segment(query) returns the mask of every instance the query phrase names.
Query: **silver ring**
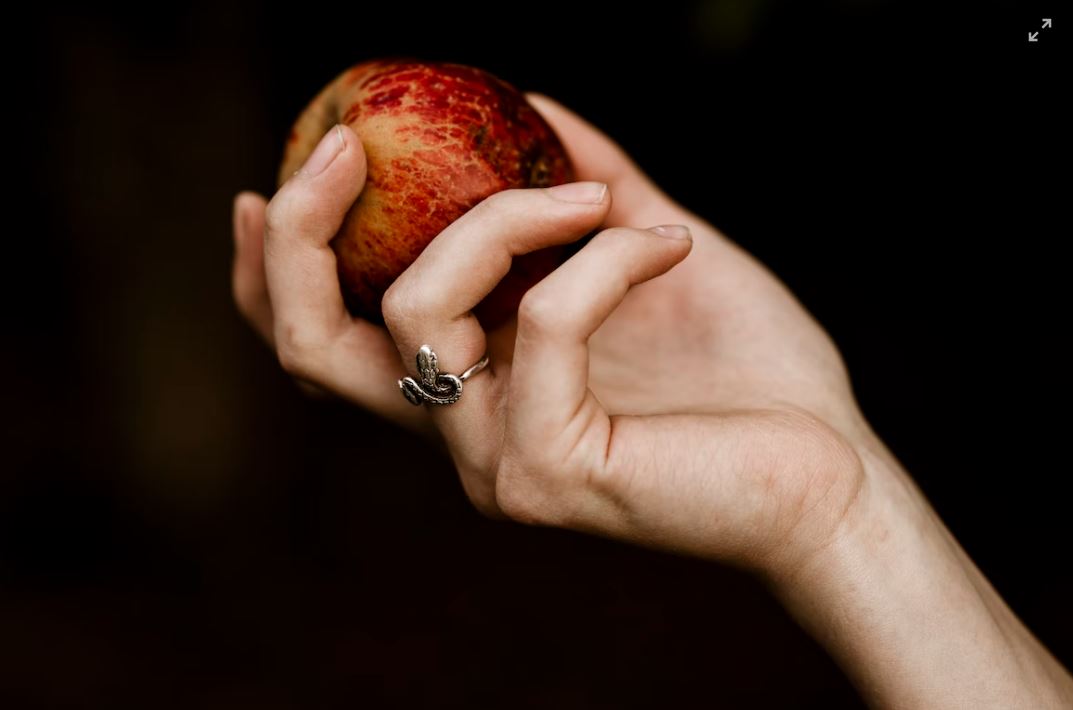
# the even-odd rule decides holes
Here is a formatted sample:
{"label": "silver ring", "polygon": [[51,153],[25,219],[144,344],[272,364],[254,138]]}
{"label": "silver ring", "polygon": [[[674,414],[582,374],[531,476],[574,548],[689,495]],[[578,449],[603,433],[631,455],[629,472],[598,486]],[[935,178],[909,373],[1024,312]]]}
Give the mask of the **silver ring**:
{"label": "silver ring", "polygon": [[429,345],[423,344],[416,355],[417,368],[421,378],[420,382],[408,376],[397,381],[403,394],[411,404],[420,405],[425,402],[443,405],[455,403],[462,396],[462,383],[488,366],[489,357],[486,353],[479,361],[458,376],[439,372],[436,355]]}

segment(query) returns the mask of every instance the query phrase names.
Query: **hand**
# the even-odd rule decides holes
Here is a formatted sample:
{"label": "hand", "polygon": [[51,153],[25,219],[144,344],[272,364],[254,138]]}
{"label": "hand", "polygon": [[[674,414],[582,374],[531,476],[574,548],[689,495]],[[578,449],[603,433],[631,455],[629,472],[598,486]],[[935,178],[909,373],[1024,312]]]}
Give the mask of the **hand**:
{"label": "hand", "polygon": [[[480,510],[499,516],[503,503],[514,518],[581,528],[762,567],[785,563],[824,543],[856,493],[861,471],[850,440],[864,432],[839,355],[825,334],[775,277],[710,226],[667,198],[612,141],[547,97],[528,95],[565,142],[582,179],[608,185],[603,201],[586,204],[561,203],[544,190],[506,191],[487,200],[443,232],[384,296],[385,316],[390,332],[344,314],[328,242],[363,185],[364,161],[358,138],[346,128],[347,146],[320,176],[295,175],[263,211],[256,196],[241,194],[235,209],[253,224],[237,231],[236,300],[266,338],[275,340],[281,361],[290,372],[401,423],[428,430],[430,413],[447,440],[467,492]],[[486,335],[467,312],[509,268],[510,255],[576,239],[600,225],[609,227],[527,295],[519,318]],[[461,372],[488,350],[493,365],[467,383],[462,401],[444,408],[411,407],[400,395],[394,381],[405,371],[415,375],[414,354],[425,341],[438,352],[442,371]],[[694,234],[694,242],[661,238],[629,227],[681,223]],[[568,444],[552,472],[532,454]],[[543,399],[519,401],[522,381],[531,381]],[[572,480],[587,482],[592,490],[564,490]],[[564,383],[558,399],[545,400],[555,382]],[[266,270],[256,259],[262,230]],[[456,294],[429,284],[468,286]],[[551,322],[546,310],[574,320]],[[545,418],[526,425],[529,413]]]}
{"label": "hand", "polygon": [[[856,405],[841,358],[825,333],[772,274],[710,226],[660,192],[613,143],[578,117],[544,96],[529,96],[567,145],[591,199],[568,203],[562,190],[510,190],[487,199],[440,234],[384,296],[387,330],[347,316],[342,304],[329,242],[364,183],[365,158],[355,134],[343,128],[344,144],[321,174],[298,173],[269,202],[249,192],[236,199],[235,296],[240,308],[294,376],[445,442],[472,502],[486,514],[579,529],[681,552],[735,561],[766,573],[777,596],[853,678],[867,700],[888,707],[1066,707],[1073,698],[1073,682],[991,588],[869,426]],[[509,269],[511,256],[576,239],[602,224],[606,228],[525,296],[517,319],[488,334],[468,312]],[[411,407],[394,384],[403,371],[415,376],[414,354],[426,342],[438,352],[441,371],[458,374],[488,350],[492,364],[466,383],[462,400],[446,407]],[[636,226],[684,225],[693,239],[671,226],[654,232]]]}

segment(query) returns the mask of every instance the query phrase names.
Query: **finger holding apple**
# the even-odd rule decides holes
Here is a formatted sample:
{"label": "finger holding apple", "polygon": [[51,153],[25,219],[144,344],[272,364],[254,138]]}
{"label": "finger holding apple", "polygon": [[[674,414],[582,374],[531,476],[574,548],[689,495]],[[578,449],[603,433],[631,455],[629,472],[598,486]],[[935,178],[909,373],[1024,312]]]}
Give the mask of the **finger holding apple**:
{"label": "finger holding apple", "polygon": [[236,252],[233,273],[233,293],[241,313],[276,351],[283,368],[300,382],[345,398],[392,421],[426,434],[434,433],[427,414],[409,407],[392,387],[400,366],[395,348],[384,328],[350,316],[344,307],[333,254],[328,244],[365,182],[365,158],[361,144],[352,130],[339,125],[326,133],[307,162],[286,181],[267,204],[260,196],[244,192],[235,201]]}
{"label": "finger holding apple", "polygon": [[[574,242],[597,227],[604,220],[612,202],[604,183],[581,182],[543,188],[505,190],[490,196],[444,230],[385,292],[382,304],[385,321],[408,373],[419,378],[414,357],[426,342],[437,354],[440,371],[460,374],[487,353],[491,364],[465,385],[465,397],[447,407],[435,407],[429,411],[454,459],[466,492],[478,509],[490,516],[500,517],[495,501],[495,477],[489,462],[495,460],[502,445],[503,407],[511,379],[513,352],[517,341],[513,328],[504,337],[490,338],[473,312],[475,306],[488,296],[510,272],[513,261],[535,251]],[[522,300],[529,299],[539,283]]]}
{"label": "finger holding apple", "polygon": [[[587,341],[633,285],[663,273],[687,256],[691,243],[685,228],[646,231],[619,227],[603,231],[525,294],[520,306],[512,360],[502,359],[494,347],[489,349],[490,365],[466,383],[463,398],[449,406],[435,406],[430,412],[452,456],[466,492],[477,509],[490,517],[518,516],[518,476],[537,468],[542,476],[555,476],[554,491],[542,491],[542,500],[557,509],[592,506],[591,493],[583,483],[602,466],[611,430],[609,415],[587,386],[589,367]],[[579,182],[545,189],[506,191],[487,200],[455,223],[420,255],[384,295],[384,315],[389,329],[405,360],[426,342],[434,348],[443,372],[461,372],[484,353],[487,339],[471,310],[508,272],[512,258],[581,236],[605,218],[612,202],[603,183]],[[420,376],[413,364],[407,368],[412,376]],[[473,275],[468,279],[455,278],[460,272]]]}
{"label": "finger holding apple", "polygon": [[[327,84],[301,113],[289,137],[278,175],[280,185],[308,158],[320,136],[335,124],[343,124],[359,135],[367,159],[366,182],[331,240],[346,307],[352,315],[382,325],[380,302],[385,291],[439,233],[488,196],[505,189],[550,186],[574,180],[574,170],[561,143],[549,125],[516,88],[481,69],[456,64],[400,58],[367,61],[349,68]],[[477,317],[490,329],[503,324],[513,315],[524,292],[566,258],[564,249],[547,249],[520,258],[488,297],[474,307]]]}

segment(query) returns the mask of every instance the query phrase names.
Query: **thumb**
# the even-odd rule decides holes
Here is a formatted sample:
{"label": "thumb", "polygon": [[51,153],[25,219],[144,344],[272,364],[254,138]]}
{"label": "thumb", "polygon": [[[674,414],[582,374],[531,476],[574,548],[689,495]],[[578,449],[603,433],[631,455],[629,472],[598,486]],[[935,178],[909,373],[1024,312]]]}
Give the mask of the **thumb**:
{"label": "thumb", "polygon": [[673,203],[618,144],[604,133],[580,116],[551,98],[542,94],[531,92],[525,94],[527,100],[551,126],[564,145],[577,173],[577,180],[604,182],[616,198],[606,222],[607,226],[632,226],[638,224],[658,224],[666,221],[666,208]]}

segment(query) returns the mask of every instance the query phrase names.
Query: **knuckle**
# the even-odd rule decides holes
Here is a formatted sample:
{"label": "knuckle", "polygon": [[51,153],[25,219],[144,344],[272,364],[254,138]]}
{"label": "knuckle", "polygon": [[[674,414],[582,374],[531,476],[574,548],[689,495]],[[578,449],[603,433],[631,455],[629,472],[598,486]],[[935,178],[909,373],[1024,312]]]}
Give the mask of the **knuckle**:
{"label": "knuckle", "polygon": [[423,284],[415,287],[416,280],[410,274],[402,274],[383,295],[381,302],[381,310],[385,324],[393,335],[397,336],[413,329],[415,324],[426,321],[437,314],[443,314],[450,310],[451,296],[451,287],[440,284]]}
{"label": "knuckle", "polygon": [[265,239],[269,239],[274,235],[285,234],[296,226],[317,225],[326,219],[322,209],[311,195],[290,185],[285,185],[272,199],[265,207]]}
{"label": "knuckle", "polygon": [[286,204],[285,195],[280,191],[266,204],[264,216],[266,236],[277,233],[284,227],[286,216]]}
{"label": "knuckle", "polygon": [[539,333],[550,333],[554,331],[561,317],[561,305],[556,297],[546,289],[535,286],[525,293],[519,305],[518,312],[518,323],[519,329]]}
{"label": "knuckle", "polygon": [[302,368],[302,358],[291,348],[280,343],[276,348],[277,358],[281,368],[288,374],[297,377]]}
{"label": "knuckle", "polygon": [[525,196],[525,190],[517,188],[508,188],[492,194],[479,202],[466,213],[459,221],[460,225],[500,221],[507,215],[517,212]]}
{"label": "knuckle", "polygon": [[416,312],[414,305],[414,297],[401,276],[386,290],[382,298],[381,305],[382,314],[386,325],[394,332],[401,326],[405,324],[411,314]]}
{"label": "knuckle", "polygon": [[640,230],[624,227],[612,227],[603,230],[596,234],[591,241],[600,248],[611,248],[612,246],[622,244],[624,240],[636,238]]}
{"label": "knuckle", "polygon": [[517,188],[508,188],[492,194],[480,202],[476,207],[481,211],[477,213],[482,216],[492,213],[496,213],[509,208],[518,204],[524,191]]}
{"label": "knuckle", "polygon": [[289,374],[297,378],[307,380],[313,379],[318,369],[317,365],[320,360],[323,347],[320,337],[309,330],[290,324],[281,324],[276,333],[276,344],[277,357],[282,369]]}
{"label": "knuckle", "polygon": [[301,377],[305,367],[305,360],[303,356],[291,346],[281,343],[277,344],[276,353],[281,368],[288,374],[295,377]]}

